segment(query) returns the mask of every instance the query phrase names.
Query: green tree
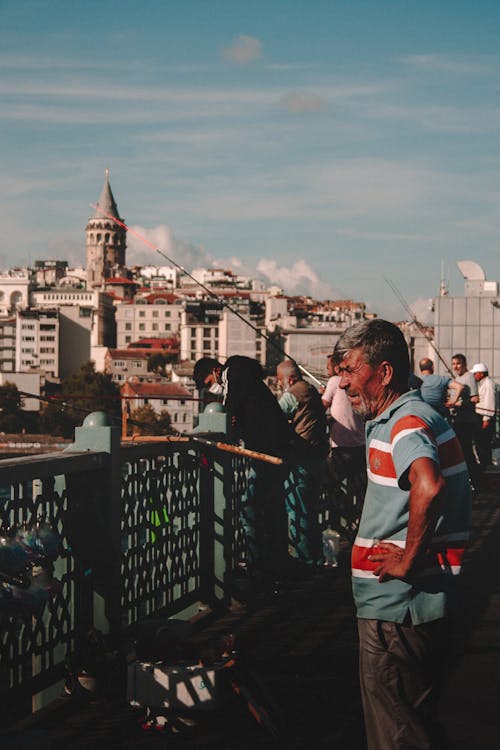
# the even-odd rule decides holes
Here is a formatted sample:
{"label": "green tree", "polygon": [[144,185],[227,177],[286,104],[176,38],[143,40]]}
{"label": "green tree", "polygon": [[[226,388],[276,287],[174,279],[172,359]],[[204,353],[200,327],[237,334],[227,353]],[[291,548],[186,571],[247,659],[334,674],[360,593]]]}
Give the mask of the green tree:
{"label": "green tree", "polygon": [[40,418],[41,431],[72,438],[76,426],[81,425],[86,415],[94,411],[105,411],[114,423],[120,425],[121,415],[120,391],[109,375],[95,371],[94,362],[89,362],[82,365],[79,371],[66,380],[62,384],[60,397],[54,397],[52,402],[44,408]]}
{"label": "green tree", "polygon": [[24,415],[21,406],[21,396],[16,385],[7,381],[4,385],[0,386],[0,431],[7,433],[20,433],[25,425]]}
{"label": "green tree", "polygon": [[178,356],[175,352],[157,351],[149,356],[147,362],[147,368],[149,372],[153,372],[165,375],[166,365],[177,361]]}
{"label": "green tree", "polygon": [[131,412],[130,419],[128,426],[128,434],[149,435],[151,436],[156,435],[172,434],[171,419],[167,410],[162,410],[159,415],[149,403],[135,409]]}

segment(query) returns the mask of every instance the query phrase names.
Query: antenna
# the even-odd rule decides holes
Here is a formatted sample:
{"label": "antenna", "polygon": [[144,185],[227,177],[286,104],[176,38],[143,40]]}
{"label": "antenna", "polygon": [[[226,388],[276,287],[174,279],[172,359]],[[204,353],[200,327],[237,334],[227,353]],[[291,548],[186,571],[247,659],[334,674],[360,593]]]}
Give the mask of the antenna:
{"label": "antenna", "polygon": [[445,277],[445,270],[444,259],[441,262],[441,276],[439,292],[439,296],[447,296],[449,293],[448,283]]}
{"label": "antenna", "polygon": [[428,333],[424,325],[419,321],[399,290],[392,281],[384,277],[384,279],[390,287],[413,322],[427,340],[446,369],[448,373],[453,376],[453,373],[436,346],[432,338]]}

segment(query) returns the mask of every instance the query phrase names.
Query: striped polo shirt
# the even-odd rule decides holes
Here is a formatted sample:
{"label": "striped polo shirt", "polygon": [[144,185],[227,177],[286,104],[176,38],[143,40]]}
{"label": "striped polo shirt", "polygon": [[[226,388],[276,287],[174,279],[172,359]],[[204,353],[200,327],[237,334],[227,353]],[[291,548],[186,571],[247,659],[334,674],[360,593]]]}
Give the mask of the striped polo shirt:
{"label": "striped polo shirt", "polygon": [[[353,590],[358,617],[402,623],[409,612],[413,624],[419,624],[441,618],[446,614],[448,599],[454,587],[454,580],[459,573],[469,533],[471,516],[471,494],[468,473],[461,448],[454,432],[446,420],[422,399],[418,391],[412,390],[402,395],[378,417],[366,423],[367,463],[368,485],[357,538],[354,543],[352,553],[352,570]],[[420,457],[428,457],[438,465],[446,485],[438,519],[425,557],[419,570],[406,580],[394,579],[381,584],[373,572],[377,564],[367,560],[379,541],[389,541],[404,548],[406,538],[409,508],[409,470],[413,462]]]}

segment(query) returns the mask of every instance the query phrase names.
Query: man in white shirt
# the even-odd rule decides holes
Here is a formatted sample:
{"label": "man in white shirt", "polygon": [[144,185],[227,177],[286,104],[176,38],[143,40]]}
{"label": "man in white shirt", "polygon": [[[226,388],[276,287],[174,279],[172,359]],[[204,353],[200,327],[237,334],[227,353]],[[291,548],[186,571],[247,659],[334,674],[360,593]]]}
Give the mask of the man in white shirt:
{"label": "man in white shirt", "polygon": [[467,361],[465,355],[460,352],[452,356],[452,368],[455,373],[455,381],[465,386],[457,403],[453,405],[452,416],[452,424],[462,448],[473,488],[478,491],[480,469],[473,452],[473,434],[476,422],[475,404],[479,401],[476,381],[474,376],[467,368]]}
{"label": "man in white shirt", "polygon": [[354,492],[362,498],[366,484],[365,427],[364,420],[358,414],[354,413],[346,393],[339,385],[341,378],[338,374],[337,365],[332,356],[331,363],[335,374],[330,377],[322,397],[324,407],[330,411],[330,451],[327,458],[327,467],[330,479],[335,493],[341,492],[341,486],[344,479],[348,478],[353,485]]}
{"label": "man in white shirt", "polygon": [[490,464],[492,459],[491,446],[491,441],[494,435],[495,427],[496,401],[496,387],[493,379],[489,376],[487,367],[484,363],[480,362],[474,365],[471,371],[478,385],[479,402],[475,406],[477,421],[474,431],[474,443],[480,466],[481,472]]}

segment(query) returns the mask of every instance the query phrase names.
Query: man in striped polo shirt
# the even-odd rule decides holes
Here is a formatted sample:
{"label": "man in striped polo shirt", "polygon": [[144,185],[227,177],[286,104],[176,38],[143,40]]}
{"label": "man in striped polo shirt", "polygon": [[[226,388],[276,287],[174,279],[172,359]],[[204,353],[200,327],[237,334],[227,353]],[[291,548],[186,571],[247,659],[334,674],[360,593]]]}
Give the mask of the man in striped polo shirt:
{"label": "man in striped polo shirt", "polygon": [[435,749],[443,747],[442,731],[437,720],[437,702],[446,642],[449,635],[450,602],[469,534],[471,507],[470,483],[460,444],[449,424],[413,390],[408,391],[409,359],[407,346],[400,329],[387,321],[376,319],[357,324],[344,333],[335,347],[340,357],[340,387],[345,389],[354,411],[366,418],[366,430],[368,486],[358,533],[352,552],[353,592],[357,610],[360,645],[360,680],[369,750]]}

